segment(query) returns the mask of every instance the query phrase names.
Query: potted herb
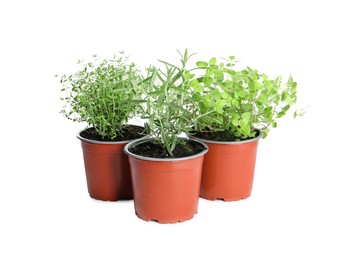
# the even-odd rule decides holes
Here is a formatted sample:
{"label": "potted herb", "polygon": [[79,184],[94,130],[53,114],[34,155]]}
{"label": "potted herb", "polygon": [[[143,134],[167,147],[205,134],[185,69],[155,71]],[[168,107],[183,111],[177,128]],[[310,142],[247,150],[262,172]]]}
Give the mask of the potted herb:
{"label": "potted herb", "polygon": [[80,62],[81,69],[77,72],[68,76],[64,75],[60,78],[63,88],[64,95],[61,99],[65,102],[64,108],[61,112],[65,117],[73,121],[87,123],[88,127],[77,134],[82,144],[88,191],[91,197],[100,200],[115,201],[121,199],[132,199],[131,179],[127,157],[123,152],[123,148],[128,141],[142,137],[143,127],[128,124],[129,119],[137,115],[139,104],[141,98],[139,89],[142,79],[134,64],[128,63],[123,53],[115,55],[112,59],[100,59],[95,56],[94,61],[86,63]]}
{"label": "potted herb", "polygon": [[226,63],[218,63],[215,57],[208,62],[198,61],[197,65],[204,73],[195,84],[199,85],[199,91],[195,92],[193,97],[199,104],[200,113],[208,115],[195,122],[195,133],[192,138],[206,143],[210,149],[204,161],[201,189],[201,197],[212,200],[221,199],[228,201],[243,199],[251,195],[258,142],[261,137],[266,137],[271,127],[277,127],[277,119],[283,117],[292,105],[296,103],[296,88],[297,84],[291,76],[284,85],[280,76],[272,80],[266,75],[248,67],[241,70],[235,70],[235,56],[230,56]]}
{"label": "potted herb", "polygon": [[146,132],[151,138],[134,141],[126,145],[124,149],[129,157],[134,195],[135,211],[138,217],[146,221],[155,220],[161,223],[174,223],[191,219],[197,211],[198,205],[203,158],[208,149],[206,145],[198,141],[180,137],[180,134],[190,132],[196,116],[194,112],[196,105],[192,97],[193,89],[191,83],[194,76],[185,69],[189,56],[186,50],[183,56],[181,54],[182,68],[164,62],[165,70],[154,68],[149,69],[150,76],[147,81],[145,115],[147,119]]}

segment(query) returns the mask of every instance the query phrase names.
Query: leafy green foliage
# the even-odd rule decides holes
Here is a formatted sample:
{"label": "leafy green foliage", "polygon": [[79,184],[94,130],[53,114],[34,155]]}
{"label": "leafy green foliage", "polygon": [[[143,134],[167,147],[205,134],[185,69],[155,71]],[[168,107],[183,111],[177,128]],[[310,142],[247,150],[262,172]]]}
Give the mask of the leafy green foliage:
{"label": "leafy green foliage", "polygon": [[193,55],[189,55],[186,49],[183,55],[180,52],[182,66],[178,67],[163,61],[159,61],[165,65],[165,70],[154,67],[149,68],[149,75],[145,81],[146,86],[145,90],[146,104],[144,115],[148,120],[145,126],[146,132],[155,139],[157,143],[167,150],[168,153],[171,157],[176,146],[182,142],[178,137],[180,134],[192,131],[193,122],[196,118],[197,105],[192,96],[192,93],[202,91],[202,85],[194,79],[194,75],[185,69],[189,58]]}
{"label": "leafy green foliage", "polygon": [[110,59],[99,60],[95,55],[93,61],[87,63],[79,62],[81,69],[77,72],[68,76],[64,75],[60,77],[60,81],[63,85],[62,91],[66,94],[61,98],[66,104],[61,112],[68,119],[78,122],[87,122],[88,125],[94,127],[99,134],[104,138],[113,140],[117,136],[122,136],[123,130],[129,119],[137,114],[141,101],[140,83],[143,80],[134,64],[128,64],[123,52]]}
{"label": "leafy green foliage", "polygon": [[[195,125],[196,131],[224,131],[228,133],[237,140],[241,137],[252,137],[256,134],[255,129],[259,129],[263,131],[263,136],[266,137],[270,127],[277,127],[276,120],[284,116],[297,101],[296,90],[297,84],[291,76],[284,85],[280,76],[272,80],[265,74],[261,74],[256,70],[248,67],[242,70],[235,70],[235,57],[230,55],[226,65],[223,63],[218,63],[216,58],[211,58],[209,62],[201,61],[197,62],[197,67],[204,71],[204,74],[196,80],[200,84],[195,89],[193,97],[196,102],[199,102],[200,114],[207,115],[199,118]],[[295,111],[295,115],[300,114]]]}

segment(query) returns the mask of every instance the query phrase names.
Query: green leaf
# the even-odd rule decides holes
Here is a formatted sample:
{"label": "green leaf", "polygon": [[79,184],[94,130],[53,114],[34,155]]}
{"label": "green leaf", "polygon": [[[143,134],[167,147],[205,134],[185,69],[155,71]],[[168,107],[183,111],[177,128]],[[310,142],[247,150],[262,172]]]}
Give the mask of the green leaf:
{"label": "green leaf", "polygon": [[242,89],[242,90],[237,91],[235,95],[238,97],[244,98],[245,96],[246,98],[246,94],[245,90]]}
{"label": "green leaf", "polygon": [[258,97],[257,101],[262,103],[266,103],[264,104],[268,103],[268,99],[267,95],[263,94],[262,94]]}
{"label": "green leaf", "polygon": [[290,105],[287,105],[281,109],[283,110],[281,111],[286,112],[290,109]]}
{"label": "green leaf", "polygon": [[207,76],[203,78],[203,83],[204,81],[205,86],[210,86],[213,82],[213,78],[211,77]]}
{"label": "green leaf", "polygon": [[216,112],[222,114],[223,112],[223,108],[226,104],[226,101],[224,100],[219,100],[215,103],[215,107],[214,105]]}
{"label": "green leaf", "polygon": [[212,65],[216,65],[217,59],[216,61],[216,57],[215,59],[214,57],[210,59],[209,64]]}
{"label": "green leaf", "polygon": [[241,134],[245,136],[248,136],[250,134],[251,130],[251,128],[248,123],[244,122],[242,122],[241,126],[240,124],[240,129],[239,129]]}
{"label": "green leaf", "polygon": [[202,101],[205,105],[205,107],[212,107],[213,103],[210,96],[206,95],[207,96],[203,96],[203,100]]}
{"label": "green leaf", "polygon": [[223,125],[223,118],[218,116],[214,116],[210,121],[213,123],[220,124],[218,125]]}
{"label": "green leaf", "polygon": [[221,95],[222,96],[220,91],[217,89],[213,89],[215,90],[211,90],[210,93],[212,97],[216,100],[217,100],[221,99]]}
{"label": "green leaf", "polygon": [[232,125],[236,126],[236,128],[239,124],[239,120],[237,118],[233,118],[231,121]]}
{"label": "green leaf", "polygon": [[231,75],[236,75],[237,72],[231,69],[224,69],[224,71]]}
{"label": "green leaf", "polygon": [[230,56],[229,57],[230,60],[235,60],[235,56],[232,55]]}
{"label": "green leaf", "polygon": [[286,113],[282,111],[277,114],[277,118],[280,118],[284,116],[285,114]]}
{"label": "green leaf", "polygon": [[195,91],[201,93],[199,92],[203,92],[204,89],[202,85],[196,80],[192,80],[190,83],[192,87]]}
{"label": "green leaf", "polygon": [[212,72],[211,69],[212,68],[208,68],[205,73],[205,76],[210,76]]}
{"label": "green leaf", "polygon": [[198,68],[208,68],[208,63],[203,61],[198,61],[196,64]]}
{"label": "green leaf", "polygon": [[221,96],[225,99],[227,99],[231,96],[226,92],[222,92]]}
{"label": "green leaf", "polygon": [[283,91],[281,97],[281,101],[285,101],[287,96],[287,95],[286,91]]}
{"label": "green leaf", "polygon": [[224,77],[224,73],[218,69],[212,69],[212,73],[217,77],[219,78],[223,78]]}
{"label": "green leaf", "polygon": [[259,82],[255,82],[254,87],[255,85],[255,89],[260,90],[264,88],[262,84]]}
{"label": "green leaf", "polygon": [[242,114],[242,118],[243,120],[247,120],[248,121],[251,117],[251,112],[246,112]]}
{"label": "green leaf", "polygon": [[235,99],[234,98],[231,102],[231,105],[238,108],[239,106],[239,101]]}

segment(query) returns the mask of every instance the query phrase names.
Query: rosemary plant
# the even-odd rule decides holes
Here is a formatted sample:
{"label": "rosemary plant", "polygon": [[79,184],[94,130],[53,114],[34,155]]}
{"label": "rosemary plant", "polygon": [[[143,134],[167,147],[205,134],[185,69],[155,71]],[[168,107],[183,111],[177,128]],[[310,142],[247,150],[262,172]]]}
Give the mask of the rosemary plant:
{"label": "rosemary plant", "polygon": [[181,66],[179,67],[164,61],[159,61],[165,66],[164,70],[154,67],[149,68],[149,76],[147,79],[146,97],[145,118],[147,118],[147,122],[145,126],[147,133],[161,146],[168,152],[169,156],[173,156],[173,152],[177,144],[183,145],[183,141],[178,138],[182,133],[189,133],[192,129],[193,123],[197,115],[196,110],[197,104],[193,98],[193,89],[192,84],[194,75],[186,69],[187,62],[192,55],[189,55],[187,49],[183,54],[179,52],[181,59]]}

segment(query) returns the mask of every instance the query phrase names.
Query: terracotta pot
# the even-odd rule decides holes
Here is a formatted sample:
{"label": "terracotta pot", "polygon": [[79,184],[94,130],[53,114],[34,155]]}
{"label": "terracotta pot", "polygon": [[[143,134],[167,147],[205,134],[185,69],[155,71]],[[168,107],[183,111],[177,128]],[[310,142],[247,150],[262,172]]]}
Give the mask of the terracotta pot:
{"label": "terracotta pot", "polygon": [[103,142],[87,139],[81,136],[80,137],[80,132],[76,135],[81,141],[83,152],[84,161],[87,183],[88,190],[90,197],[100,200],[109,201],[115,201],[123,199],[133,199],[130,171],[128,160],[123,151],[124,146],[130,141]]}
{"label": "terracotta pot", "polygon": [[248,198],[251,194],[253,183],[257,149],[259,140],[262,135],[260,131],[255,138],[249,140],[236,142],[224,142],[214,141],[193,137],[190,139],[202,141],[207,144],[209,148],[208,154],[206,154],[203,165],[203,170],[200,197],[210,200],[222,199],[225,201],[233,201]]}
{"label": "terracotta pot", "polygon": [[[127,144],[124,149],[129,156],[134,197],[135,212],[138,217],[147,221],[154,220],[160,223],[174,223],[192,219],[195,213],[197,213],[200,190],[201,174],[204,155],[208,151],[208,147],[204,143],[205,150],[197,154],[192,156],[174,159],[162,159],[139,156],[130,152],[129,148],[142,144],[143,141],[138,140]],[[148,141],[152,139],[145,139]]]}

